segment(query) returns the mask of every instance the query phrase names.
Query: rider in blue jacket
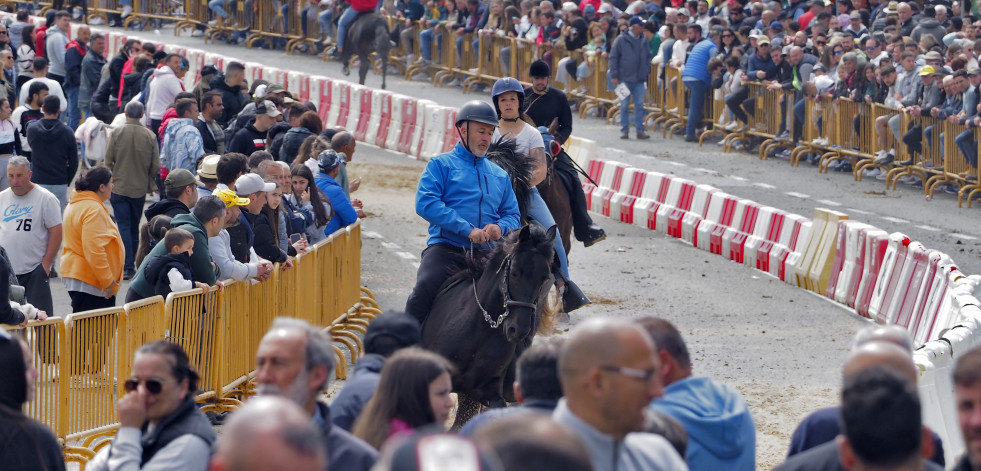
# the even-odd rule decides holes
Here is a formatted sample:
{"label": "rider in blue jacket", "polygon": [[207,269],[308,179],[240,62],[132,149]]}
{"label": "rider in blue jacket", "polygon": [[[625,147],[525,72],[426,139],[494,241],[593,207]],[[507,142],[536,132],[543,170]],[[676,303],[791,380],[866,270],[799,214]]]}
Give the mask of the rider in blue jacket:
{"label": "rider in blue jacket", "polygon": [[485,244],[499,239],[505,234],[520,227],[520,213],[509,177],[503,169],[483,158],[491,144],[494,131],[498,125],[497,113],[491,104],[480,101],[471,101],[461,107],[455,122],[460,140],[450,152],[439,155],[430,160],[420,178],[416,198],[416,213],[429,222],[428,247],[423,251],[415,286],[407,301],[405,312],[415,317],[422,323],[428,315],[440,287],[451,274],[466,266],[465,252],[469,250],[486,248]]}

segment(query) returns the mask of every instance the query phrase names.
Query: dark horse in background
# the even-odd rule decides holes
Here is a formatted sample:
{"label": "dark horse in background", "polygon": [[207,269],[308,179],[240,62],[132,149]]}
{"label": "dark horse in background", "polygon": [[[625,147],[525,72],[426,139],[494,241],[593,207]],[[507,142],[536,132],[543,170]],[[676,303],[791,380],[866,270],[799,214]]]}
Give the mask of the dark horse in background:
{"label": "dark horse in background", "polygon": [[[566,255],[570,252],[573,241],[571,237],[573,223],[569,192],[566,182],[555,173],[555,162],[562,155],[568,158],[558,141],[554,139],[554,132],[548,128],[541,126],[537,128],[541,133],[544,141],[547,159],[547,176],[537,187],[542,198],[545,202],[555,220],[558,233],[562,240]],[[553,124],[557,126],[557,121]]]}
{"label": "dark horse in background", "polygon": [[[540,224],[532,223],[510,233],[491,251],[478,260],[472,260],[469,267],[450,278],[437,295],[430,313],[422,327],[421,345],[450,359],[457,367],[453,380],[453,389],[458,395],[459,404],[455,426],[459,427],[483,406],[502,407],[514,400],[513,384],[517,357],[529,346],[542,321],[548,292],[553,284],[552,268],[556,231],[554,227],[546,231]],[[489,151],[487,157],[507,170],[518,193],[519,206],[523,211],[527,206],[528,184],[532,164],[529,158],[514,153],[512,142],[497,145]]]}
{"label": "dark horse in background", "polygon": [[342,65],[342,70],[345,76],[350,74],[349,63],[353,56],[357,55],[360,60],[359,75],[359,84],[364,86],[367,73],[372,64],[371,57],[372,52],[377,53],[381,59],[382,89],[386,88],[387,63],[390,49],[388,21],[381,15],[374,13],[365,13],[358,16],[352,23],[347,31],[347,37],[345,42],[348,46],[341,52],[340,61]]}

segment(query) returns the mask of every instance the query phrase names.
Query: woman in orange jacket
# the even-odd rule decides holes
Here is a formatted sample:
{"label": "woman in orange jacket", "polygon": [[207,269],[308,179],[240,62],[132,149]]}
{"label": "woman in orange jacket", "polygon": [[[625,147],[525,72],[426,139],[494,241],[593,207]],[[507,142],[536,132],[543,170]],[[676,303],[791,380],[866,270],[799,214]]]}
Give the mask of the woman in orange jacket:
{"label": "woman in orange jacket", "polygon": [[120,233],[105,204],[109,200],[113,186],[111,181],[112,173],[107,167],[97,166],[82,173],[75,183],[75,190],[72,194],[64,215],[64,244],[61,267],[63,280],[70,297],[73,312],[78,312],[115,306],[115,297],[122,279],[125,252]]}

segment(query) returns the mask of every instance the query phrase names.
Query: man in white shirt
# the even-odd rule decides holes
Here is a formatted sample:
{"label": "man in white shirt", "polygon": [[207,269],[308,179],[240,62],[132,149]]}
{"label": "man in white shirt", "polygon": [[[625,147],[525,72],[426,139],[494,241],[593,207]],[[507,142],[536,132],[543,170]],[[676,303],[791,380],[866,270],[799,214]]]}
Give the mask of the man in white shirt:
{"label": "man in white shirt", "polygon": [[25,290],[27,301],[50,315],[54,315],[52,298],[49,283],[49,275],[62,240],[62,213],[59,201],[51,192],[31,182],[31,164],[24,156],[15,156],[10,159],[5,170],[11,187],[0,192],[0,210],[3,216],[0,220],[0,240],[7,251],[12,270]]}
{"label": "man in white shirt", "polygon": [[[239,263],[232,254],[230,243],[230,237],[226,229],[222,229],[217,237],[209,237],[209,248],[213,261],[218,267],[222,278],[230,278],[241,282],[252,278],[262,281],[269,278],[273,268],[272,263],[257,256],[252,248],[250,248],[250,263]],[[248,198],[241,198],[234,192],[228,189],[216,190],[213,194],[223,200],[227,207],[225,223],[226,228],[238,224],[240,220],[241,207],[246,206],[251,202]]]}
{"label": "man in white shirt", "polygon": [[18,100],[20,104],[28,103],[28,92],[32,84],[36,82],[41,82],[48,86],[48,93],[57,96],[60,102],[60,112],[64,113],[67,108],[67,101],[64,92],[60,83],[55,80],[46,77],[49,69],[49,62],[47,58],[43,57],[36,57],[33,64],[34,78],[26,82],[22,85]]}
{"label": "man in white shirt", "polygon": [[177,54],[170,54],[165,59],[164,66],[154,70],[152,78],[147,86],[148,90],[146,114],[150,121],[150,129],[155,131],[159,129],[163,116],[167,110],[175,101],[178,94],[185,90],[178,76],[181,69],[182,57]]}

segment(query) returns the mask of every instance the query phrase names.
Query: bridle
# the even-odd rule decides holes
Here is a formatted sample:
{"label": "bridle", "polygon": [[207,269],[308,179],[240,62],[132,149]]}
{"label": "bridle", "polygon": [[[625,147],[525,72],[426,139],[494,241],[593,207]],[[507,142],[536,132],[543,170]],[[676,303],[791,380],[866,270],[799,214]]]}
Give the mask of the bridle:
{"label": "bridle", "polygon": [[537,302],[524,302],[511,299],[509,288],[509,279],[511,271],[511,265],[513,258],[513,254],[508,254],[496,273],[504,272],[504,276],[500,284],[500,289],[503,295],[503,304],[504,312],[498,316],[496,320],[491,317],[486,309],[481,305],[476,287],[478,281],[473,278],[473,290],[478,307],[481,311],[485,321],[489,324],[492,329],[497,329],[509,315],[511,307],[525,307],[537,312]]}

